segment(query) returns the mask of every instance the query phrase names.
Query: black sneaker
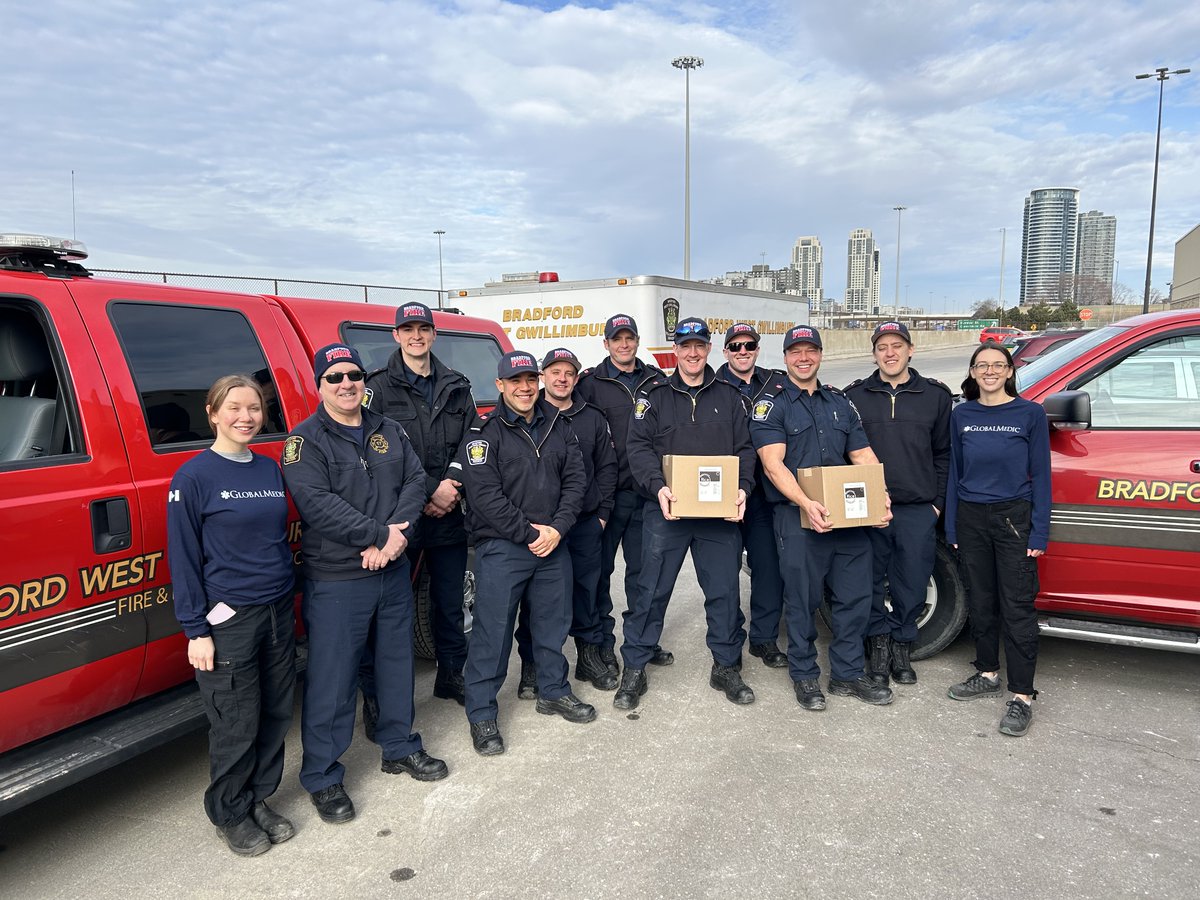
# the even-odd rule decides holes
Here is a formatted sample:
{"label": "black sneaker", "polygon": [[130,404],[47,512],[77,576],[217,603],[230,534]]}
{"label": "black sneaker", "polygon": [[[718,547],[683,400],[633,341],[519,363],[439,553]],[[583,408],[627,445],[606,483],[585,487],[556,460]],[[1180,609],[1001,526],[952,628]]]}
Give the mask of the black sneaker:
{"label": "black sneaker", "polygon": [[812,711],[826,710],[826,698],[820,687],[817,679],[804,679],[793,683],[797,701],[804,709]]}
{"label": "black sneaker", "polygon": [[829,690],[831,694],[854,697],[864,702],[874,705],[887,705],[893,701],[893,693],[889,687],[875,683],[869,676],[865,674],[854,680],[829,679]]}
{"label": "black sneaker", "polygon": [[1001,695],[1001,685],[999,677],[993,678],[988,678],[977,672],[964,681],[954,685],[948,689],[948,696],[955,700],[964,701],[997,696]]}
{"label": "black sneaker", "polygon": [[779,650],[777,644],[773,642],[750,644],[749,651],[751,655],[761,659],[765,666],[772,668],[781,668],[788,665],[787,656]]}
{"label": "black sneaker", "polygon": [[1007,709],[999,724],[1000,733],[1011,736],[1023,736],[1029,729],[1033,715],[1031,705],[1015,697],[1007,703]]}
{"label": "black sneaker", "polygon": [[536,671],[532,663],[528,663],[522,662],[521,672],[517,694],[519,699],[526,700],[533,700],[538,698],[538,692]]}
{"label": "black sneaker", "polygon": [[714,663],[711,670],[710,679],[710,686],[725,693],[727,699],[736,704],[746,705],[754,702],[755,696],[751,688],[744,683],[738,668],[731,666],[724,666]]}

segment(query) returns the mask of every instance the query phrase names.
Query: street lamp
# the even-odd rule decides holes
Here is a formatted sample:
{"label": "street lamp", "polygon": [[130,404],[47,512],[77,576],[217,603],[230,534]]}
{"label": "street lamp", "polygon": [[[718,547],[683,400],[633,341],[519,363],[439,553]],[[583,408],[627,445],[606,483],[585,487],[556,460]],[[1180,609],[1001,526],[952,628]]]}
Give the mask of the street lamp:
{"label": "street lamp", "polygon": [[444,293],[444,284],[442,254],[442,236],[446,233],[445,230],[439,229],[432,232],[437,236],[438,242],[439,272],[439,282],[438,305],[439,310],[443,309],[443,304],[442,300]]}
{"label": "street lamp", "polygon": [[899,307],[900,285],[901,227],[902,212],[908,208],[904,206],[896,206],[892,208],[897,212],[897,233],[895,291],[894,315],[898,320],[899,316]]}
{"label": "street lamp", "polygon": [[1005,259],[1006,239],[1006,227],[1000,228],[1002,236],[1002,242],[1000,264],[1000,275],[998,297],[998,319],[997,324],[1002,325],[1004,309],[1003,304],[1003,294]]}
{"label": "street lamp", "polygon": [[1135,79],[1144,79],[1156,77],[1160,84],[1156,137],[1148,247],[1143,306],[1143,314],[1149,311],[1152,259],[1156,204],[1157,185],[1159,162],[1163,93],[1163,83],[1172,75],[1188,74],[1191,70],[1187,68],[1169,71],[1167,67],[1159,67],[1154,72],[1135,75]]}
{"label": "street lamp", "polygon": [[683,276],[685,280],[690,280],[690,70],[701,68],[704,64],[702,57],[684,56],[673,59],[672,66],[681,69],[685,72],[685,199],[684,222],[684,267]]}

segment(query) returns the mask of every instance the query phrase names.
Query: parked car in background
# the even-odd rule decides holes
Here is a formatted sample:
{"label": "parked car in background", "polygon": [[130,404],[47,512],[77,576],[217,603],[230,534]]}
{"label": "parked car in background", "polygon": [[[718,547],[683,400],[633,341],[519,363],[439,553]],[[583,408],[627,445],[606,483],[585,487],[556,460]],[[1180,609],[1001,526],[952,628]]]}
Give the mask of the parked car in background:
{"label": "parked car in background", "polygon": [[991,341],[999,343],[1012,336],[1022,336],[1028,333],[1014,327],[1000,326],[989,326],[982,329],[980,336],[980,343],[985,343]]}
{"label": "parked car in background", "polygon": [[1044,355],[1054,349],[1087,333],[1088,329],[1054,329],[1036,333],[1013,335],[1005,339],[1001,345],[1009,350],[1013,358],[1014,366],[1018,368]]}

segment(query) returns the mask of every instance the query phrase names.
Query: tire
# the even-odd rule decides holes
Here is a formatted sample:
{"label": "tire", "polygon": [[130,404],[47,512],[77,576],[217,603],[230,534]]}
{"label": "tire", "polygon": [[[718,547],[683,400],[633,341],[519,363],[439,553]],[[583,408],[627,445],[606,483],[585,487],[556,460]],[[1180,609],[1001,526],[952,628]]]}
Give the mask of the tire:
{"label": "tire", "polygon": [[[415,657],[432,660],[436,658],[436,644],[433,633],[430,591],[430,579],[424,568],[422,556],[418,563],[413,589],[415,603],[413,629],[413,642]],[[468,551],[468,564],[464,573],[463,592],[464,631],[468,636],[472,629],[474,607],[476,592],[476,578],[473,570],[474,552],[473,548]]]}
{"label": "tire", "polygon": [[[959,570],[955,551],[946,544],[939,533],[936,550],[934,571],[927,589],[926,602],[918,617],[918,637],[911,650],[911,660],[919,660],[929,658],[949,646],[961,632],[967,617],[967,608],[965,587]],[[827,627],[832,622],[827,589],[819,611]],[[891,602],[885,595],[885,603]]]}

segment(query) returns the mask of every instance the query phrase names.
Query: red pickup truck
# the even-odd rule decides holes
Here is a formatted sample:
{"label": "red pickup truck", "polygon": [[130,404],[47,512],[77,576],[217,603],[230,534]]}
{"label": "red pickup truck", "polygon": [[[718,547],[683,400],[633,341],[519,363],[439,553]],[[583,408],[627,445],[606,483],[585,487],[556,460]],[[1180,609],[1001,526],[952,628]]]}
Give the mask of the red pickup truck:
{"label": "red pickup truck", "polygon": [[[169,480],[183,462],[211,443],[203,402],[214,378],[233,372],[253,373],[267,393],[266,424],[253,449],[279,458],[285,434],[317,407],[311,359],[316,348],[337,339],[357,346],[368,368],[381,367],[392,350],[395,307],[221,292],[91,277],[81,265],[83,245],[33,236],[0,234],[0,605],[0,814],[202,724],[203,719],[173,607],[166,554],[166,505]],[[436,311],[439,357],[477,384],[492,385],[497,359],[512,346],[497,323]],[[433,648],[426,615],[418,608],[417,650]],[[300,524],[293,510],[289,538],[298,553]]]}
{"label": "red pickup truck", "polygon": [[[1200,654],[1200,418],[1200,309],[1136,316],[1090,332],[1035,359],[1016,372],[1020,395],[1043,404],[1051,425],[1053,505],[1049,549],[1040,562],[1039,624],[1042,634]],[[966,617],[965,597],[951,549],[941,545],[914,656],[928,656],[947,646],[961,630]]]}

